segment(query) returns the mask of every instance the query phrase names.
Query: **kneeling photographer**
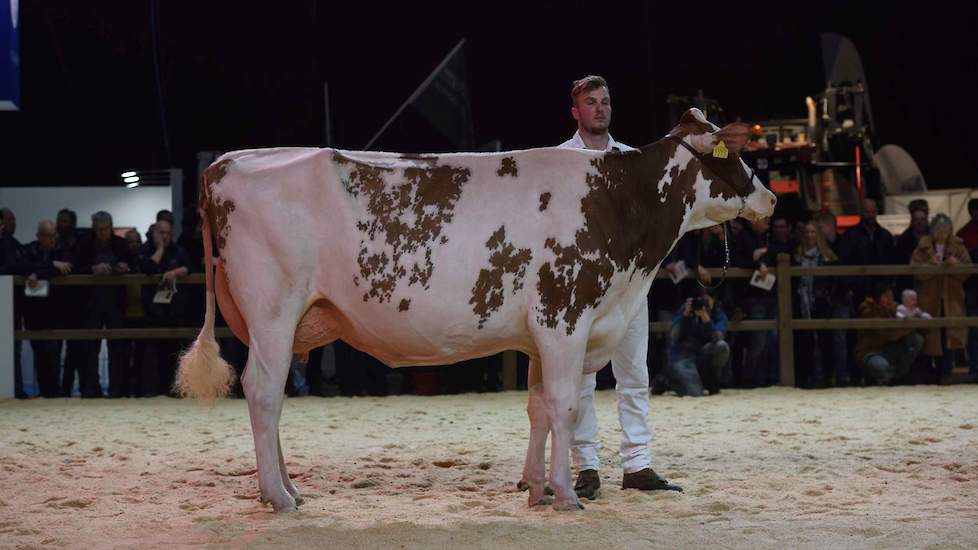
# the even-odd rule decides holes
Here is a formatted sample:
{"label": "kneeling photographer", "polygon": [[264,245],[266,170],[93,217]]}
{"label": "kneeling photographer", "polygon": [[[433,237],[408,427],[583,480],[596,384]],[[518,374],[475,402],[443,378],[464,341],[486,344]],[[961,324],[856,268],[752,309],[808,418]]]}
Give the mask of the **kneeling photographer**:
{"label": "kneeling photographer", "polygon": [[721,307],[709,293],[703,290],[698,297],[688,299],[680,308],[673,320],[670,335],[670,350],[668,364],[664,374],[669,387],[679,395],[700,396],[704,395],[704,388],[710,395],[720,393],[720,384],[721,374],[730,356],[729,346],[724,340],[727,328],[727,318]]}

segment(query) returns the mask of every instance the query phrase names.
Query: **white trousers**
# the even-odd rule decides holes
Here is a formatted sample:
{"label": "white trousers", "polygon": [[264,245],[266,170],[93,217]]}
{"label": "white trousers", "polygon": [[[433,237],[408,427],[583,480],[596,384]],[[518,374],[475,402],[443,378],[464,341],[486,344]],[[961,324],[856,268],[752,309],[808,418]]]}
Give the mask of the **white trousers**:
{"label": "white trousers", "polygon": [[[616,382],[617,404],[622,434],[620,448],[621,465],[625,474],[651,467],[651,457],[649,446],[651,435],[647,421],[649,406],[649,382],[647,366],[647,355],[649,339],[649,323],[647,306],[643,304],[639,312],[629,325],[625,336],[612,357],[612,368]],[[572,448],[572,456],[576,470],[597,469],[600,465],[598,456],[601,446],[597,419],[593,401],[596,384],[596,373],[585,374],[582,381],[579,411]]]}

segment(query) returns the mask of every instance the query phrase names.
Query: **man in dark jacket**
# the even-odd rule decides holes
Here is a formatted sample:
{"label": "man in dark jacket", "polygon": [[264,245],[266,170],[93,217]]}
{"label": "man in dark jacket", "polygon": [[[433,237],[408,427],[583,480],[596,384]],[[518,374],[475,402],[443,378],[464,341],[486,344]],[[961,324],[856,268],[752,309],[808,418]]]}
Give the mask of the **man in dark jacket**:
{"label": "man in dark jacket", "polygon": [[[78,273],[108,276],[127,274],[133,262],[126,240],[113,234],[113,221],[110,213],[99,211],[92,215],[92,236],[79,242],[76,255],[76,269]],[[98,285],[88,290],[86,329],[125,328],[126,290],[124,285]],[[129,395],[129,356],[127,343],[121,340],[109,339],[108,343],[109,353],[109,396],[120,397]],[[89,341],[84,365],[80,373],[80,390],[83,397],[102,397],[102,393],[98,370],[98,356],[101,345],[101,340]]]}
{"label": "man in dark jacket", "polygon": [[[52,277],[69,274],[72,269],[72,258],[60,254],[56,247],[57,236],[54,221],[41,221],[38,226],[36,235],[37,239],[26,246],[25,262],[23,271],[27,278],[26,285],[29,290],[36,289]],[[24,300],[24,321],[26,329],[34,331],[62,328],[62,310],[63,300],[60,292],[63,288],[49,285],[46,292],[27,296]],[[60,373],[60,360],[61,342],[52,340],[31,340],[34,362],[34,370],[39,384],[40,396],[47,398],[61,396]]]}
{"label": "man in dark jacket", "polygon": [[[57,289],[61,308],[61,328],[72,329],[84,328],[88,313],[87,309],[89,293],[87,288],[80,286],[64,286]],[[76,256],[80,239],[77,227],[77,216],[74,211],[64,208],[58,212],[56,220],[57,237],[55,247],[57,256],[68,261],[74,265],[72,273],[77,273],[77,263]],[[70,396],[75,380],[76,371],[80,379],[88,360],[87,357],[91,342],[83,340],[68,340],[64,342],[65,356],[62,372],[61,389],[62,396]]]}
{"label": "man in dark jacket", "polygon": [[[856,361],[862,365],[867,382],[882,385],[887,385],[897,381],[908,374],[913,363],[923,346],[923,338],[914,328],[898,328],[894,329],[871,329],[858,331],[858,338],[854,353]],[[884,284],[878,286],[872,295],[867,296],[859,307],[860,317],[866,319],[885,319],[896,318],[896,304],[891,287]]]}
{"label": "man in dark jacket", "polygon": [[[159,293],[176,289],[176,280],[189,274],[189,261],[185,250],[173,241],[172,224],[166,219],[160,219],[153,225],[152,240],[143,244],[139,256],[139,264],[141,272],[148,275],[160,275],[159,287],[143,286],[142,301],[148,327],[172,327],[179,326],[182,314],[183,295],[179,292],[165,296]],[[147,340],[144,348],[145,352],[139,366],[139,395],[147,396],[169,393],[175,372],[179,343],[172,339]]]}
{"label": "man in dark jacket", "polygon": [[[23,275],[23,271],[25,259],[25,248],[14,236],[16,232],[16,216],[10,208],[0,208],[0,274]],[[21,367],[21,341],[15,339],[14,350],[15,397],[20,399],[29,397],[24,390]],[[23,294],[15,291],[14,298],[14,324],[15,330],[20,330],[23,316]]]}

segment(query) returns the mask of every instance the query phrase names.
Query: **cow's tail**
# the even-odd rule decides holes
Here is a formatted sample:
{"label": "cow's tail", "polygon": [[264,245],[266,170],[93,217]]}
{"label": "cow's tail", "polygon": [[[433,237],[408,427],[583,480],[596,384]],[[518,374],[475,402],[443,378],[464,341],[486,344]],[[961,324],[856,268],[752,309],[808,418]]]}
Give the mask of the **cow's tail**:
{"label": "cow's tail", "polygon": [[233,384],[235,375],[233,368],[220,356],[220,351],[214,333],[216,307],[215,298],[214,269],[211,235],[211,229],[206,208],[207,202],[205,194],[209,192],[206,170],[201,182],[201,199],[199,213],[201,219],[204,254],[203,258],[206,287],[206,306],[204,324],[197,338],[191,347],[182,354],[174,384],[174,390],[183,397],[189,397],[209,403],[213,402],[228,395]]}

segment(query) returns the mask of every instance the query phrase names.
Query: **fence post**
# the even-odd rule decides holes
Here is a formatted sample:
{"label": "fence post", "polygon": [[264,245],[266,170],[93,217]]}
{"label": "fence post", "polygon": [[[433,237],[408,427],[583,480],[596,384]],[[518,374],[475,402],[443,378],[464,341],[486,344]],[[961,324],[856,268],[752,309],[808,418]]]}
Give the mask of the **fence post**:
{"label": "fence post", "polygon": [[792,283],[790,275],[790,255],[783,253],[779,253],[777,259],[778,314],[777,314],[779,353],[780,385],[794,388],[795,382],[794,356],[792,328]]}

